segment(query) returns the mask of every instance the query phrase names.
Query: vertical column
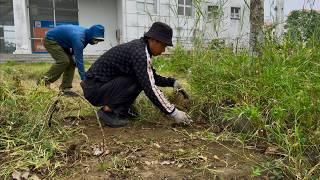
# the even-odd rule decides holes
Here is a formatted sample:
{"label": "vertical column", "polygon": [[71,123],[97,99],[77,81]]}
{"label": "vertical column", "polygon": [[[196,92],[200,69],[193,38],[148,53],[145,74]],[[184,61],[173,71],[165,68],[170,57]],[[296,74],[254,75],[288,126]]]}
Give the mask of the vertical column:
{"label": "vertical column", "polygon": [[123,15],[124,9],[123,10],[124,6],[123,7],[124,1],[122,0],[118,0],[116,1],[117,3],[117,22],[116,35],[117,43],[119,44],[124,42],[123,38],[124,24],[124,13]]}
{"label": "vertical column", "polygon": [[277,0],[276,3],[276,27],[275,32],[276,30],[276,36],[278,40],[281,40],[282,38],[282,36],[284,32],[284,0]]}
{"label": "vertical column", "polygon": [[123,35],[122,38],[123,36],[122,41],[124,42],[128,42],[128,38],[127,29],[128,28],[127,23],[127,15],[128,17],[127,10],[127,0],[122,0],[122,8],[123,20],[122,27],[123,25],[122,29],[123,29],[121,34]]}
{"label": "vertical column", "polygon": [[13,54],[31,54],[32,52],[31,47],[30,32],[29,19],[29,15],[27,7],[26,0],[13,0],[13,1],[14,20],[16,39],[16,50]]}

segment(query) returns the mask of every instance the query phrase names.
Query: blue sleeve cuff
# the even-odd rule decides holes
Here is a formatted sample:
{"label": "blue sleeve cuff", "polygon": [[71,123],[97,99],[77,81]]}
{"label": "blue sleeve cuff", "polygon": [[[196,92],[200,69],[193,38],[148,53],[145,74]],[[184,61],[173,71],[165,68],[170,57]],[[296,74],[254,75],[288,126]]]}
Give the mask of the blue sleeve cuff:
{"label": "blue sleeve cuff", "polygon": [[79,73],[80,77],[81,80],[85,80],[86,78],[85,73]]}

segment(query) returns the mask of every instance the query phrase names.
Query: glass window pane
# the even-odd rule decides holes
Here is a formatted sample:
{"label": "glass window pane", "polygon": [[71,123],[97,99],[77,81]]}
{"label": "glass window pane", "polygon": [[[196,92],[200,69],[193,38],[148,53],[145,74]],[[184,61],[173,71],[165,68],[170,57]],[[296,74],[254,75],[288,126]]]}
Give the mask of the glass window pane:
{"label": "glass window pane", "polygon": [[186,7],[185,12],[185,16],[192,16],[192,8],[190,7]]}
{"label": "glass window pane", "polygon": [[13,53],[15,50],[15,30],[14,26],[13,7],[13,1],[11,0],[0,0],[0,53]]}
{"label": "glass window pane", "polygon": [[217,6],[208,6],[208,17],[211,18],[217,18],[219,15],[219,7]]}
{"label": "glass window pane", "polygon": [[0,53],[6,53],[5,50],[5,46],[4,39],[2,39],[1,35],[0,37]]}
{"label": "glass window pane", "polygon": [[184,7],[180,6],[178,6],[178,15],[184,15]]}
{"label": "glass window pane", "polygon": [[6,39],[0,39],[0,53],[4,53],[9,54],[14,52],[16,48],[15,47],[15,43],[9,43],[6,41],[4,40]]}
{"label": "glass window pane", "polygon": [[186,0],[186,5],[190,5],[191,7],[192,3],[192,0]]}
{"label": "glass window pane", "polygon": [[144,8],[145,4],[142,2],[137,2],[137,12],[144,12]]}
{"label": "glass window pane", "polygon": [[0,25],[14,25],[13,9],[13,7],[5,6],[7,7],[0,7]]}
{"label": "glass window pane", "polygon": [[43,39],[31,39],[32,49],[34,53],[42,53],[47,52],[47,51],[44,46],[44,42]]}
{"label": "glass window pane", "polygon": [[56,10],[56,17],[57,25],[60,21],[65,22],[69,22],[73,24],[78,22],[78,11],[76,10]]}
{"label": "glass window pane", "polygon": [[150,13],[154,14],[155,12],[155,8],[154,4],[147,4],[146,9],[147,12]]}
{"label": "glass window pane", "polygon": [[184,5],[184,0],[179,0],[178,3],[180,5]]}
{"label": "glass window pane", "polygon": [[[77,0],[54,0],[55,4],[55,10],[53,7],[53,0],[29,0],[30,4],[29,10],[30,14],[30,22],[31,32],[32,44],[33,52],[47,52],[43,46],[43,38],[45,37],[45,33],[50,29],[54,27],[54,25],[67,24],[78,24],[78,7]],[[54,22],[54,10],[55,12],[55,18],[56,22]]]}
{"label": "glass window pane", "polygon": [[54,17],[53,19],[53,9],[36,8],[30,8],[30,20],[32,25],[34,22],[35,21],[44,20],[49,21],[53,21]]}
{"label": "glass window pane", "polygon": [[45,35],[45,34],[49,29],[54,27],[53,9],[47,8],[39,8],[36,6],[32,6],[34,7],[30,7],[29,12],[30,10],[30,22],[31,34],[31,38],[35,38],[37,39],[32,39],[32,48],[33,52],[45,52],[45,50],[43,50],[43,39]]}
{"label": "glass window pane", "polygon": [[53,8],[53,0],[29,0],[29,4],[31,7],[35,7],[48,8]]}
{"label": "glass window pane", "polygon": [[0,6],[13,6],[13,0],[0,0]]}
{"label": "glass window pane", "polygon": [[4,31],[2,26],[0,26],[0,38],[3,37],[4,37]]}
{"label": "glass window pane", "polygon": [[61,8],[59,9],[78,9],[78,7],[77,0],[56,0],[54,1],[55,3],[55,8],[57,9]]}
{"label": "glass window pane", "polygon": [[13,53],[15,50],[15,30],[14,26],[0,26],[0,53]]}

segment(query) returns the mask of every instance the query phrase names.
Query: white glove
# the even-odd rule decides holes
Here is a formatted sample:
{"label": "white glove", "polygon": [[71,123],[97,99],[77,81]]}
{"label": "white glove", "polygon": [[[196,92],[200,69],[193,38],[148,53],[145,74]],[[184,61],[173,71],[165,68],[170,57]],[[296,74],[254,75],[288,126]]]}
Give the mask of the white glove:
{"label": "white glove", "polygon": [[176,123],[180,124],[182,123],[188,125],[193,122],[191,119],[191,117],[186,113],[177,109],[175,109],[175,110],[170,116],[174,118]]}

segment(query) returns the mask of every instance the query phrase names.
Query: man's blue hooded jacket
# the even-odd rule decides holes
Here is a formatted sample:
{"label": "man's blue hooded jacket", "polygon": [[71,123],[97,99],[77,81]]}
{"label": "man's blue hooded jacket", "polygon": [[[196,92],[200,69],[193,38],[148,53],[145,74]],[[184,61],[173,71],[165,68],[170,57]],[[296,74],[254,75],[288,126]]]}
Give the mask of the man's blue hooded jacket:
{"label": "man's blue hooded jacket", "polygon": [[81,80],[85,80],[85,72],[83,60],[83,50],[87,45],[88,43],[93,44],[93,39],[96,38],[104,38],[104,27],[101,25],[94,25],[88,29],[86,28],[75,25],[60,25],[48,31],[46,35],[46,38],[53,41],[57,42],[62,48],[69,49],[71,48],[73,53],[74,53],[76,66],[77,66],[78,70]]}

